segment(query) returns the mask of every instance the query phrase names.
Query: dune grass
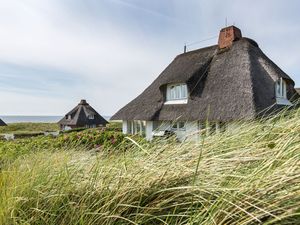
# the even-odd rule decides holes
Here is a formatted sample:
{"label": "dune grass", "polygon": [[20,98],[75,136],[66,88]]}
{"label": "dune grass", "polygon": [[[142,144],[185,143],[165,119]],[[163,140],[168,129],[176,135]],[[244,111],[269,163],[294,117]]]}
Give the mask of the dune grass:
{"label": "dune grass", "polygon": [[59,125],[55,123],[11,123],[6,126],[0,127],[0,134],[7,134],[12,133],[16,134],[23,133],[35,133],[49,131],[55,131],[59,130]]}
{"label": "dune grass", "polygon": [[152,144],[136,145],[122,152],[98,152],[81,149],[51,149],[21,156],[12,162],[3,163],[0,173],[0,224],[148,224],[290,224],[298,224],[300,219],[300,111],[286,112],[267,120],[243,123],[228,131],[203,138],[199,143],[181,143],[157,142]]}

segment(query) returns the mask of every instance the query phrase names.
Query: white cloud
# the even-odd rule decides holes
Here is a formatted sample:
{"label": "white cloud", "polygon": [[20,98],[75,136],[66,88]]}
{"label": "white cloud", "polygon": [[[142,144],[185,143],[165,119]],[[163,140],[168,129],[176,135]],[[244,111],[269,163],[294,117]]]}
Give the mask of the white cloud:
{"label": "white cloud", "polygon": [[[289,15],[287,3],[281,2],[259,1],[259,4],[252,1],[188,1],[172,0],[167,4],[160,1],[146,2],[124,0],[104,1],[82,1],[80,6],[75,5],[81,1],[51,0],[0,0],[0,26],[1,30],[0,53],[0,63],[11,63],[23,66],[48,68],[49,71],[62,71],[83,82],[77,86],[69,86],[68,82],[59,84],[48,84],[55,93],[47,97],[28,92],[24,96],[18,88],[13,88],[9,91],[0,90],[0,110],[0,114],[62,114],[69,110],[81,98],[85,98],[92,103],[95,108],[107,115],[111,115],[147,87],[182,49],[184,43],[198,41],[217,34],[219,29],[223,26],[226,16],[229,23],[235,22],[242,30],[245,35],[257,40],[264,52],[288,73],[296,71],[300,57],[297,53],[300,49],[299,45],[295,44],[300,33],[298,25],[299,17],[295,18],[294,14]],[[37,105],[42,106],[43,110],[35,109],[25,109],[24,105]],[[199,44],[195,48],[215,43],[216,40]],[[294,74],[293,78],[300,83],[300,79]],[[45,74],[39,74],[40,80],[45,78]],[[298,3],[293,2],[292,8]],[[152,3],[156,7],[149,7]]]}
{"label": "white cloud", "polygon": [[[86,21],[76,21],[79,23],[74,24],[73,20],[62,15],[65,12],[60,12],[53,18],[53,11],[59,9],[57,4],[50,4],[48,0],[46,7],[43,1],[28,1],[21,3],[17,1],[13,1],[0,9],[0,25],[5,30],[0,43],[0,61],[29,66],[35,66],[51,68],[76,74],[80,74],[88,84],[70,92],[70,97],[64,101],[74,102],[74,97],[85,97],[96,100],[96,105],[106,109],[105,112],[111,114],[120,106],[119,100],[124,100],[124,93],[128,92],[125,101],[127,101],[135,95],[137,90],[142,91],[144,87],[144,81],[149,81],[163,68],[156,62],[165,55],[161,52],[153,51],[153,46],[147,45],[146,40],[144,43],[132,34],[121,32],[115,27],[98,27],[99,23],[86,29]],[[67,108],[60,105],[54,104],[55,108],[60,110],[53,111],[53,107],[47,104],[50,115],[58,112],[63,113]],[[29,100],[28,96],[21,98],[23,103],[27,103]],[[64,25],[63,27],[57,26],[57,21],[61,21]],[[9,114],[11,110],[7,111],[2,109],[0,113]],[[127,91],[129,79],[133,81],[130,85],[130,89]],[[10,102],[9,108],[15,109],[13,106],[14,102]],[[4,15],[2,13],[9,10],[10,14]],[[25,113],[21,108],[16,112]],[[107,96],[105,100],[102,100],[103,96]],[[39,98],[33,97],[32,101]],[[6,98],[14,98],[14,96],[10,97],[6,96]],[[6,100],[0,100],[2,104]],[[24,104],[19,101],[19,105]],[[34,110],[32,114],[37,113]],[[122,92],[118,93],[121,88]]]}

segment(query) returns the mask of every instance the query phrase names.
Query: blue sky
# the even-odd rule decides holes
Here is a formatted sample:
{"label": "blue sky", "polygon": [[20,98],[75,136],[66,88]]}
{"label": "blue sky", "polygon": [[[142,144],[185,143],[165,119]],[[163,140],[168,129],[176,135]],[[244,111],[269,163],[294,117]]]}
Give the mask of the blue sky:
{"label": "blue sky", "polygon": [[229,25],[234,24],[242,30],[243,35],[256,40],[264,52],[278,65],[295,80],[296,86],[300,86],[300,26],[299,1],[280,1],[262,0],[240,1],[236,0],[220,1],[209,0],[203,1],[197,0],[69,0],[0,0],[0,26],[1,30],[0,53],[0,115],[63,115],[77,104],[81,98],[86,98],[102,115],[111,115],[143,91],[177,55],[182,52],[184,43],[192,43],[212,37],[216,38],[189,47],[190,50],[216,44],[218,32],[225,24],[226,17]]}

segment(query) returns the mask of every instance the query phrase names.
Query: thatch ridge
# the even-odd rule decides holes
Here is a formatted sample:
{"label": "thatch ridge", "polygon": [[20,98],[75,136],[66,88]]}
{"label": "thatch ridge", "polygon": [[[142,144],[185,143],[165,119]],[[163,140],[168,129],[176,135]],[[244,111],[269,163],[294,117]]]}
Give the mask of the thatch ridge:
{"label": "thatch ridge", "polygon": [[[234,120],[245,119],[253,119],[263,110],[270,107],[276,103],[274,83],[277,79],[282,78],[288,82],[288,93],[289,97],[295,94],[294,81],[263,53],[256,42],[248,38],[243,38],[234,42],[231,48],[220,51],[216,45],[196,50],[178,55],[166,69],[160,74],[156,80],[137,97],[116,113],[111,119],[116,120],[173,120],[177,119],[186,120],[206,120],[221,121],[225,122]],[[182,82],[187,83],[189,91],[191,95],[187,104],[179,105],[164,105],[166,84],[173,83],[180,83]]]}

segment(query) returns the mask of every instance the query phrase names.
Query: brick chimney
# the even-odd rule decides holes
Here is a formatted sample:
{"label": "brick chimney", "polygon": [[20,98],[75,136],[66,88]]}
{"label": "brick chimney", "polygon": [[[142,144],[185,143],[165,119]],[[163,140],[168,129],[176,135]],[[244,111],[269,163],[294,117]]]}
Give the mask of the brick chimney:
{"label": "brick chimney", "polygon": [[240,29],[234,26],[228,26],[230,27],[226,27],[222,29],[221,30],[219,36],[218,45],[220,49],[231,47],[231,46],[233,42],[234,41],[239,39],[242,38],[242,34]]}

